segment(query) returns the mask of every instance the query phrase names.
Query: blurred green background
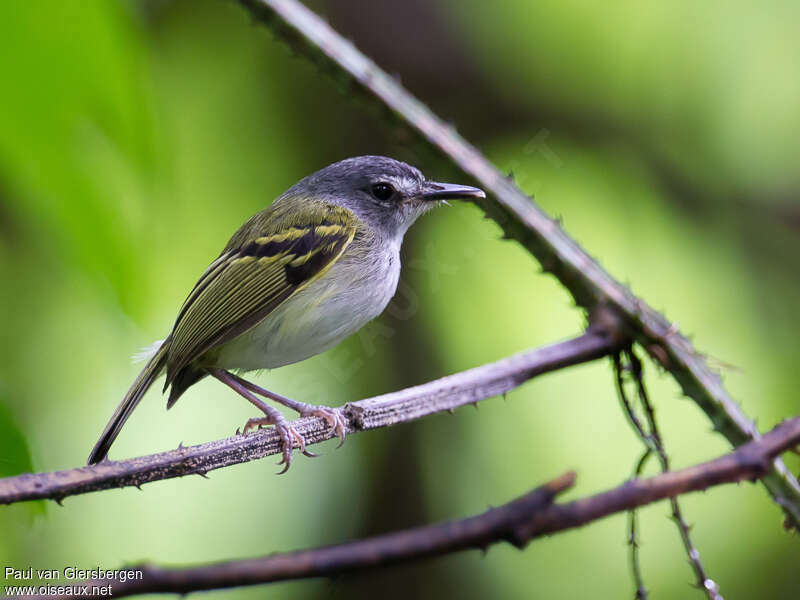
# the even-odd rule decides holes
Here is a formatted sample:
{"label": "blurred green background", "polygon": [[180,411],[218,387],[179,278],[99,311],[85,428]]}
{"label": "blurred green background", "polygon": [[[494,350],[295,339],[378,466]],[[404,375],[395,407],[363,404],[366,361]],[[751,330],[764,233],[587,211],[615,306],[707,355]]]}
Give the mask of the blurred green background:
{"label": "blurred green background", "polygon": [[[433,178],[457,177],[378,114],[338,93],[337,84],[291,53],[235,3],[224,0],[9,2],[0,3],[0,328],[0,475],[81,466],[100,431],[137,371],[129,355],[166,334],[187,291],[238,225],[302,176],[345,156],[380,152],[415,163]],[[509,172],[617,277],[679,324],[722,371],[728,388],[763,430],[798,411],[796,388],[800,245],[800,88],[797,2],[590,2],[321,0],[310,4]],[[268,460],[192,477],[67,499],[62,507],[37,503],[0,508],[0,564],[19,568],[114,567],[144,560],[167,565],[248,557],[339,541],[474,512],[497,505],[572,467],[580,474],[573,498],[616,485],[628,477],[640,449],[617,404],[610,365],[604,360],[539,379],[501,399],[401,427],[354,436],[314,461],[300,457],[280,479]],[[499,228],[470,206],[458,206],[426,216],[407,237],[402,285],[388,312],[362,334],[318,358],[257,377],[257,381],[292,398],[336,404],[414,384],[579,333],[583,320],[565,291],[516,243],[499,241]],[[447,593],[462,598],[632,597],[624,514],[534,544],[524,552],[502,546],[363,576],[212,592],[208,598],[435,598]],[[684,498],[683,506],[709,573],[730,598],[797,598],[798,540],[781,529],[781,514],[759,486],[743,483]],[[246,403],[210,380],[202,382],[167,414],[158,392],[150,392],[128,423],[110,456],[124,458],[225,437],[252,415]],[[680,397],[676,385],[649,365],[648,380],[675,468],[711,458],[729,447],[694,404]],[[699,597],[666,505],[662,503],[641,510],[643,572],[654,599]]]}

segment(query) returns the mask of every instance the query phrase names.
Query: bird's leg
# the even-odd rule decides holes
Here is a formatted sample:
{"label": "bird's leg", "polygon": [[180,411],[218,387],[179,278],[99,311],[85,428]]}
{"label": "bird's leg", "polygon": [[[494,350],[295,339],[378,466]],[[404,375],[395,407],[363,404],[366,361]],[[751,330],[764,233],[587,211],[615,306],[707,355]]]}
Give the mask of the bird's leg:
{"label": "bird's leg", "polygon": [[305,442],[301,435],[290,425],[278,410],[259,399],[241,383],[240,378],[223,369],[215,369],[207,371],[214,377],[244,397],[264,413],[265,417],[250,418],[243,428],[242,435],[246,434],[251,429],[259,428],[264,425],[274,425],[281,438],[282,444],[282,459],[278,464],[286,464],[280,474],[285,473],[291,464],[293,447],[295,442],[304,454],[306,454]]}
{"label": "bird's leg", "polygon": [[283,396],[260,387],[234,374],[226,373],[231,377],[236,380],[239,384],[248,390],[277,402],[297,412],[303,417],[310,416],[314,416],[322,418],[329,424],[330,428],[329,433],[334,433],[340,438],[339,447],[343,443],[346,435],[346,423],[340,411],[326,406],[314,405],[292,400]]}

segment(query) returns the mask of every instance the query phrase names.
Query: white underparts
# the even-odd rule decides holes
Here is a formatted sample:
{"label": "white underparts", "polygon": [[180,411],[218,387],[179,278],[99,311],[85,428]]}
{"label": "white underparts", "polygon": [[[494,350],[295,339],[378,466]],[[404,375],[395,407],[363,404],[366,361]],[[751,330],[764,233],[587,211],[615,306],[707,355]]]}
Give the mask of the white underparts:
{"label": "white underparts", "polygon": [[325,274],[282,304],[256,326],[221,347],[216,357],[216,366],[229,369],[253,370],[266,368],[271,369],[301,361],[331,348],[358,330],[381,313],[394,295],[400,275],[399,241],[395,244],[388,244],[378,251],[367,252],[368,256],[345,253]]}

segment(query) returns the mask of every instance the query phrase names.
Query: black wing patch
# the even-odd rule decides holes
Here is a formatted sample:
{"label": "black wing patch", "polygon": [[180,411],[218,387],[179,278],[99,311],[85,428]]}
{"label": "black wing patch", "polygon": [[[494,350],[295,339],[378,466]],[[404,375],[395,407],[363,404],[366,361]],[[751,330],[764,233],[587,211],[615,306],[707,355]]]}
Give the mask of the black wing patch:
{"label": "black wing patch", "polygon": [[171,383],[182,369],[210,350],[218,347],[256,325],[285,300],[319,276],[339,257],[355,236],[355,220],[349,220],[345,223],[329,223],[305,227],[295,226],[279,232],[249,240],[238,249],[232,249],[222,255],[208,268],[182,307],[170,338],[170,347],[167,362],[167,386]]}

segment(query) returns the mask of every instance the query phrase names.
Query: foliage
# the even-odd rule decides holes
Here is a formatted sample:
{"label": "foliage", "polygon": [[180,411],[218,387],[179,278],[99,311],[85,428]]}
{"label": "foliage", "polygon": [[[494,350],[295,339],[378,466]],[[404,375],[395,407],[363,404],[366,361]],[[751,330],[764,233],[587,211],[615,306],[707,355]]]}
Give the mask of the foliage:
{"label": "foliage", "polygon": [[[137,348],[163,336],[188,289],[238,225],[301,176],[342,156],[380,152],[408,158],[433,175],[441,173],[397,140],[387,142],[383,122],[360,113],[309,65],[295,60],[232,3],[213,1],[30,3],[19,0],[0,5],[0,67],[6,83],[0,102],[0,320],[6,342],[0,349],[4,409],[0,413],[0,463],[45,470],[81,465],[109,414],[136,373],[128,358]],[[481,93],[431,92],[431,100],[530,192],[615,274],[691,333],[723,368],[728,388],[763,429],[798,411],[795,393],[796,308],[800,300],[796,145],[800,99],[794,70],[800,47],[790,25],[799,16],[793,3],[672,3],[661,8],[622,1],[606,4],[511,1],[503,3],[439,3],[425,18],[439,19],[476,74],[470,81]],[[363,435],[315,460],[299,460],[280,480],[261,462],[198,478],[67,500],[31,523],[16,512],[0,510],[0,563],[113,568],[138,559],[170,563],[252,556],[356,537],[366,531],[470,514],[506,500],[570,467],[577,469],[580,495],[616,484],[628,475],[640,448],[617,406],[610,367],[598,364],[551,376],[486,405],[405,428],[397,436]],[[263,375],[260,382],[292,397],[336,404],[468,367],[573,334],[582,326],[565,293],[518,247],[499,241],[496,226],[461,206],[432,213],[417,226],[405,250],[404,289],[376,328],[313,360]],[[573,597],[590,587],[598,598],[630,595],[623,515],[584,530],[534,544],[523,553],[505,548],[452,558],[414,570],[424,597],[447,588],[467,597]],[[747,485],[687,498],[682,507],[711,574],[730,595],[775,597],[795,595],[796,541],[780,532],[780,515],[759,489]],[[156,391],[148,395],[120,438],[115,456],[131,456],[229,435],[251,415],[247,405],[208,381],[167,414]],[[650,370],[648,383],[675,468],[709,458],[727,449],[692,404],[676,399],[676,387]],[[640,527],[644,580],[659,598],[684,598],[691,578],[665,504],[643,510]],[[343,595],[349,582],[290,584],[292,597]],[[384,5],[377,27],[398,47],[411,42],[393,30],[399,6]],[[286,597],[288,586],[213,593],[218,597]],[[377,516],[389,496],[401,497],[407,511],[394,519]],[[331,17],[359,31],[359,20],[331,2]],[[397,573],[382,573],[375,586],[403,589]],[[425,37],[435,66],[436,37]],[[455,441],[441,445],[443,430]]]}

